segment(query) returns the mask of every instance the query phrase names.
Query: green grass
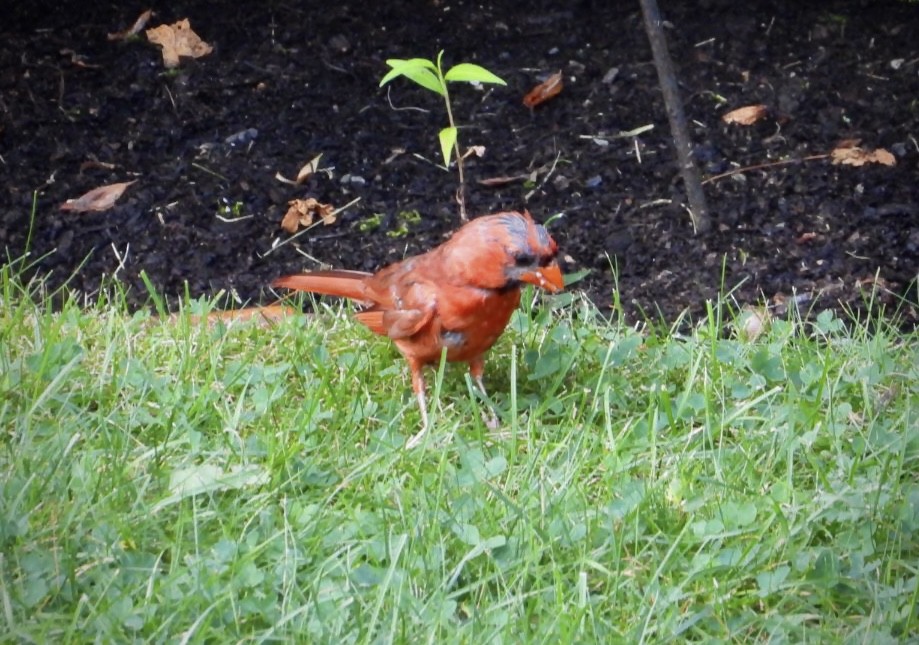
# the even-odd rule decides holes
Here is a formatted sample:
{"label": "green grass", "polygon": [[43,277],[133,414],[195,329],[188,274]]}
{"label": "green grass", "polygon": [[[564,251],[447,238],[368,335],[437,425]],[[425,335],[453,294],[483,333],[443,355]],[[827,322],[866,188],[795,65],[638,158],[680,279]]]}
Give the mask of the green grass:
{"label": "green grass", "polygon": [[[576,297],[520,312],[489,358],[490,402],[479,401],[461,365],[430,376],[434,426],[423,446],[408,452],[402,446],[420,423],[404,364],[385,340],[374,337],[335,308],[313,317],[294,316],[269,329],[254,323],[210,326],[192,322],[187,313],[207,311],[208,303],[191,303],[175,321],[128,313],[118,295],[87,306],[70,296],[52,310],[49,297],[23,287],[7,266],[0,284],[0,642],[204,642],[279,641],[361,643],[869,642],[900,642],[919,636],[919,372],[919,342],[878,321],[847,324],[826,313],[810,323],[777,320],[762,337],[748,343],[720,333],[719,308],[690,335],[634,329],[601,320]],[[482,408],[493,404],[505,422],[497,435],[481,422]]]}

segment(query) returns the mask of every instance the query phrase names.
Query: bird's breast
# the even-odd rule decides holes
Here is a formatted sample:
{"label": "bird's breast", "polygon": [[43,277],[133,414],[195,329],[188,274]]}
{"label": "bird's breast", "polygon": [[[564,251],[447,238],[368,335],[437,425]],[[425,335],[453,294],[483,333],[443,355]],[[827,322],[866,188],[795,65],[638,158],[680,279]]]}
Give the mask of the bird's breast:
{"label": "bird's breast", "polygon": [[450,350],[459,350],[466,344],[467,336],[463,331],[442,330],[441,335],[441,339],[443,346]]}
{"label": "bird's breast", "polygon": [[447,358],[451,361],[465,361],[483,354],[497,341],[505,329],[519,301],[519,292],[511,293],[492,292],[487,296],[482,298],[478,304],[463,315],[445,318],[440,333],[442,347],[447,348]]}
{"label": "bird's breast", "polygon": [[494,344],[504,331],[514,310],[519,302],[520,290],[502,290],[471,287],[445,290],[435,296],[436,309],[433,319],[413,336],[395,339],[396,345],[404,355],[422,364],[433,364],[439,361],[443,350],[447,350],[447,361],[468,361],[480,357]]}

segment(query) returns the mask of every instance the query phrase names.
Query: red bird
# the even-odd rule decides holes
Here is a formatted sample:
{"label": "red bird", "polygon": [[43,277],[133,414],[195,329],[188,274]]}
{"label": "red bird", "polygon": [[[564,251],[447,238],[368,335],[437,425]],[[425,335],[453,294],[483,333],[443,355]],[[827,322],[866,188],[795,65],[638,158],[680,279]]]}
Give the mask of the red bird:
{"label": "red bird", "polygon": [[348,298],[367,308],[355,314],[357,319],[375,333],[390,337],[408,362],[422,419],[422,430],[408,441],[407,447],[417,446],[428,427],[423,366],[438,363],[445,348],[447,361],[467,361],[472,376],[483,392],[484,354],[502,334],[520,299],[521,285],[529,283],[553,293],[564,288],[563,278],[556,260],[557,246],[544,227],[536,223],[528,211],[499,213],[474,219],[456,231],[448,241],[425,253],[387,266],[375,274],[341,270],[319,271],[282,277],[273,282],[272,286]]}

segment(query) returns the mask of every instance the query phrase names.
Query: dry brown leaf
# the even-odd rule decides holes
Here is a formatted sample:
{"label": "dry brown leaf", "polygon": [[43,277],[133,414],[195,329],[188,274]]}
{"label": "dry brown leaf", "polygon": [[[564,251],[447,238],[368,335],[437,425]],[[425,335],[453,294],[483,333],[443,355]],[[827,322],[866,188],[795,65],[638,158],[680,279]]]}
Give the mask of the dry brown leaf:
{"label": "dry brown leaf", "polygon": [[878,149],[870,151],[856,146],[850,147],[837,147],[830,154],[833,165],[849,165],[859,167],[871,163],[878,163],[887,166],[892,166],[896,165],[896,159],[890,152],[884,149]]}
{"label": "dry brown leaf", "polygon": [[885,291],[889,291],[889,286],[887,282],[883,277],[873,275],[861,279],[857,279],[855,282],[856,287],[861,288],[867,287],[878,288]]}
{"label": "dry brown leaf", "polygon": [[562,90],[564,86],[562,72],[558,71],[550,76],[543,82],[533,88],[523,99],[523,104],[527,107],[531,109],[558,95]]}
{"label": "dry brown leaf", "polygon": [[746,306],[743,311],[737,322],[737,332],[743,339],[751,342],[756,340],[769,326],[771,322],[771,316],[767,308],[761,307],[756,307]]}
{"label": "dry brown leaf", "polygon": [[119,183],[98,187],[75,199],[69,199],[59,206],[60,210],[77,212],[100,211],[104,211],[113,207],[115,203],[121,196],[127,187],[136,182],[136,179],[134,181]]}
{"label": "dry brown leaf", "polygon": [[297,185],[295,181],[287,178],[279,172],[276,172],[275,179],[283,183],[294,186]]}
{"label": "dry brown leaf", "polygon": [[301,222],[302,215],[297,208],[291,206],[283,217],[280,225],[282,229],[292,234],[298,230]]}
{"label": "dry brown leaf", "polygon": [[764,105],[761,104],[757,105],[752,105],[739,108],[726,113],[722,117],[723,122],[728,124],[751,125],[763,118],[768,114],[768,108]]}
{"label": "dry brown leaf", "polygon": [[320,153],[302,167],[298,173],[296,180],[296,184],[301,184],[313,174],[318,171],[322,153]]}
{"label": "dry brown leaf", "polygon": [[[245,322],[255,318],[265,327],[282,321],[285,317],[298,314],[299,310],[292,307],[277,304],[260,307],[252,307],[235,310],[215,311],[208,313],[205,319],[208,325],[213,325],[220,321],[229,324],[236,322]],[[188,320],[193,324],[200,324],[202,317],[195,315],[191,315]],[[168,317],[170,322],[175,323],[179,316],[178,314],[173,314]]]}
{"label": "dry brown leaf", "polygon": [[297,232],[300,227],[307,227],[311,225],[317,216],[321,218],[324,225],[332,225],[336,220],[334,208],[331,204],[323,204],[314,198],[296,199],[289,202],[289,208],[281,223],[281,228],[292,234]]}
{"label": "dry brown leaf", "polygon": [[201,40],[193,31],[187,18],[170,25],[164,25],[145,31],[149,41],[162,47],[162,52],[164,63],[167,68],[177,67],[181,56],[197,58],[204,56],[212,52],[213,48],[207,43]]}
{"label": "dry brown leaf", "polygon": [[130,28],[121,32],[109,33],[107,36],[109,41],[119,40],[123,40],[139,33],[146,25],[154,13],[150,8],[141,14]]}
{"label": "dry brown leaf", "polygon": [[896,165],[896,160],[893,154],[885,149],[876,149],[872,154],[872,160],[883,165],[891,167]]}
{"label": "dry brown leaf", "polygon": [[283,183],[296,186],[303,183],[313,174],[319,170],[319,162],[322,156],[322,152],[298,170],[298,174],[295,180],[289,179],[279,172],[276,172],[275,179]]}
{"label": "dry brown leaf", "polygon": [[481,145],[474,145],[466,148],[463,154],[464,159],[474,155],[479,158],[485,157],[486,147]]}
{"label": "dry brown leaf", "polygon": [[799,244],[803,244],[809,242],[818,238],[817,232],[807,231],[795,238],[795,242]]}

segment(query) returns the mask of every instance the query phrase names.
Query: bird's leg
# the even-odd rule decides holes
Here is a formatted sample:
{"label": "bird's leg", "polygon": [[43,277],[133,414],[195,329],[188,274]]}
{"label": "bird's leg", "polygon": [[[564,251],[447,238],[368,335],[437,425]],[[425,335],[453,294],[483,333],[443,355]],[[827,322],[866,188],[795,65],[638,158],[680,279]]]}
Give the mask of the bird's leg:
{"label": "bird's leg", "polygon": [[[487,392],[483,382],[484,366],[484,356],[479,356],[469,361],[469,367],[470,373],[484,397],[487,405]],[[500,422],[494,410],[489,410],[489,413],[482,412],[483,421],[490,430],[494,430],[500,427]]]}
{"label": "bird's leg", "polygon": [[412,376],[412,384],[419,407],[422,419],[422,427],[419,432],[411,437],[406,444],[406,448],[410,449],[415,447],[420,443],[428,429],[429,425],[426,403],[426,398],[425,394],[426,388],[423,373],[423,366],[410,361],[410,368]]}

